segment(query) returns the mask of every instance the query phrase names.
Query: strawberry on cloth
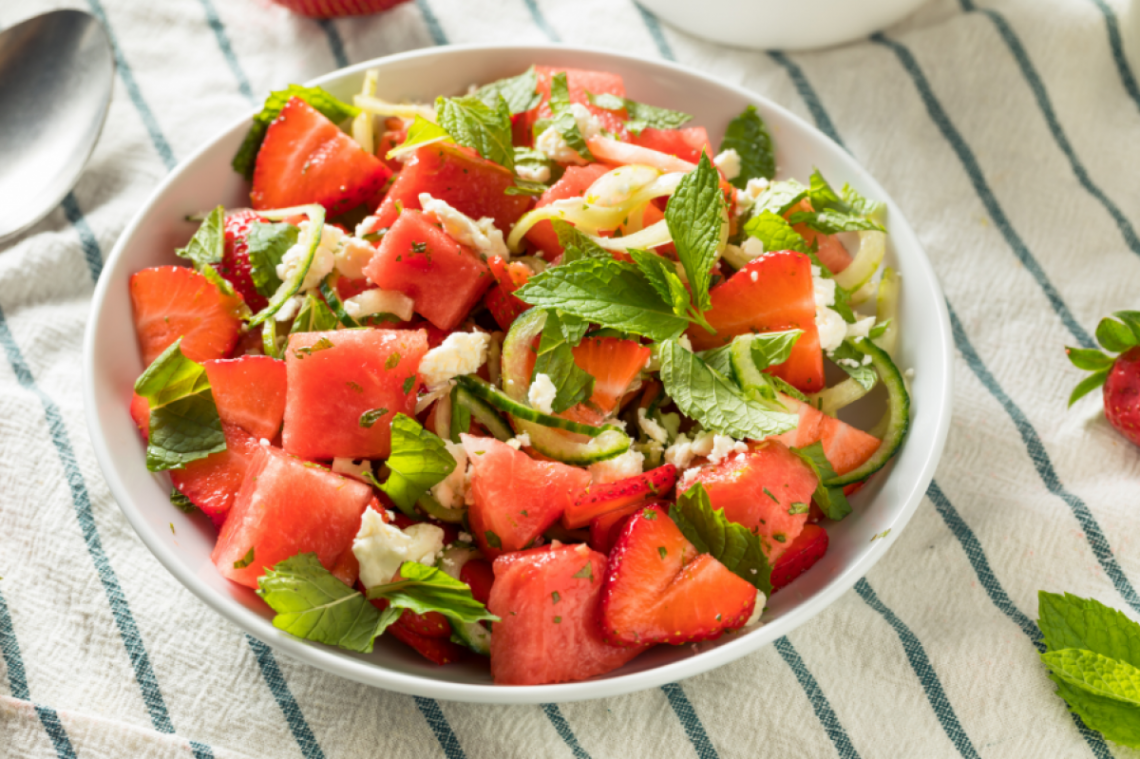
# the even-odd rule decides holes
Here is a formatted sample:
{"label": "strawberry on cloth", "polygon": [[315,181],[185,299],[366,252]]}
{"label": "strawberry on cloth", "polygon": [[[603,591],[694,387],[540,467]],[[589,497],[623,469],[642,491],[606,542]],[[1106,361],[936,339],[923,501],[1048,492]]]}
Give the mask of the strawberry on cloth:
{"label": "strawberry on cloth", "polygon": [[312,18],[320,19],[373,14],[385,11],[407,1],[408,0],[273,0],[278,4],[296,13]]}
{"label": "strawberry on cloth", "polygon": [[1132,443],[1140,447],[1140,311],[1121,311],[1114,314],[1117,319],[1103,318],[1096,331],[1097,340],[1106,351],[1120,354],[1114,357],[1095,349],[1065,348],[1070,360],[1078,369],[1094,372],[1074,388],[1069,401],[1070,406],[1080,398],[1098,387],[1103,386],[1104,413],[1110,424]]}

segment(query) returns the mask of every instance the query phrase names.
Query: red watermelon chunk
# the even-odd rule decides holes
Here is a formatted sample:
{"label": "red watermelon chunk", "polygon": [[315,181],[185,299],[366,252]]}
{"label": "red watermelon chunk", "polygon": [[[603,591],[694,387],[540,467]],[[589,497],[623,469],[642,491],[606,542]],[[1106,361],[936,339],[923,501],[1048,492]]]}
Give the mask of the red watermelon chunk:
{"label": "red watermelon chunk", "polygon": [[384,237],[376,253],[365,268],[365,273],[380,289],[400,291],[414,300],[414,310],[440,329],[450,330],[457,326],[479,300],[483,293],[495,281],[488,266],[471,250],[457,242],[430,221],[422,212],[405,210]]}
{"label": "red watermelon chunk", "polygon": [[702,150],[709,154],[710,160],[716,155],[711,146],[707,131],[703,126],[675,129],[664,129],[646,128],[638,135],[631,136],[630,142],[670,155],[695,164],[699,161]]}
{"label": "red watermelon chunk", "polygon": [[500,256],[493,256],[488,260],[488,264],[497,284],[487,291],[484,303],[503,331],[509,330],[512,323],[532,306],[516,298],[513,293],[527,283],[531,275],[531,271],[526,264],[515,262],[508,263]]}
{"label": "red watermelon chunk", "polygon": [[448,144],[433,144],[416,150],[397,176],[376,213],[375,228],[391,228],[402,210],[421,210],[419,195],[426,192],[436,199],[445,201],[459,211],[476,220],[485,217],[493,218],[497,227],[505,233],[530,206],[530,197],[520,195],[506,195],[504,191],[515,183],[510,170],[483,158],[470,149]]}
{"label": "red watermelon chunk", "polygon": [[[285,451],[306,459],[354,458],[383,459],[390,454],[391,421],[397,412],[413,416],[419,381],[417,371],[420,360],[428,350],[425,331],[365,329],[292,334],[286,349],[287,391],[284,419],[283,442]],[[362,414],[378,409],[387,409],[371,426],[361,426]]]}
{"label": "red watermelon chunk", "polygon": [[281,428],[286,402],[286,367],[284,362],[267,356],[246,355],[236,359],[211,360],[203,363],[215,402],[222,422],[238,426],[257,438],[274,439]]}
{"label": "red watermelon chunk", "polygon": [[585,105],[599,121],[604,130],[624,138],[627,134],[625,125],[628,115],[624,109],[611,111],[594,105],[589,102],[588,94],[609,94],[624,98],[626,94],[623,80],[620,75],[608,72],[546,66],[536,66],[537,84],[536,91],[541,95],[542,100],[539,106],[526,114],[526,123],[529,131],[533,130],[534,123],[540,119],[549,119],[553,115],[549,105],[552,77],[557,73],[566,73],[569,97],[571,102]]}
{"label": "red watermelon chunk", "polygon": [[493,438],[482,438],[464,434],[462,440],[473,471],[471,479],[471,493],[474,500],[468,513],[472,533],[484,554],[492,558],[507,552],[517,551],[529,545],[560,518],[591,483],[589,471],[557,462],[539,461]]}
{"label": "red watermelon chunk", "polygon": [[249,467],[259,447],[258,440],[239,427],[223,422],[222,426],[226,442],[226,449],[188,464],[184,468],[169,471],[173,486],[209,517],[219,529],[224,524],[235,499],[243,484]]}
{"label": "red watermelon chunk", "polygon": [[[372,497],[371,487],[293,457],[273,447],[257,446],[242,487],[223,526],[211,558],[221,574],[234,582],[256,588],[258,579],[267,568],[300,553],[315,553],[323,566],[332,571],[358,531],[362,514]],[[247,566],[236,566],[244,563],[252,550],[253,555]]]}
{"label": "red watermelon chunk", "polygon": [[708,494],[713,510],[724,509],[726,519],[746,526],[764,537],[769,560],[774,561],[798,537],[808,519],[807,508],[796,514],[788,513],[794,503],[809,506],[818,481],[811,469],[782,443],[772,441],[759,444],[747,453],[728,456],[717,464],[702,468],[684,485],[686,489],[696,483],[701,483]]}
{"label": "red watermelon chunk", "polygon": [[769,252],[752,261],[727,280],[710,290],[711,309],[704,315],[717,332],[714,336],[696,325],[687,331],[695,350],[706,350],[728,343],[737,335],[797,328],[803,330],[787,361],[767,370],[806,393],[819,391],[823,386],[823,357],[815,321],[816,308],[810,258],[804,254],[792,251]]}
{"label": "red watermelon chunk", "polygon": [[785,397],[780,400],[791,412],[799,414],[799,422],[796,428],[775,438],[790,447],[801,448],[821,441],[825,455],[838,475],[842,475],[854,470],[867,461],[877,450],[881,441],[873,436],[824,413],[794,398]]}
{"label": "red watermelon chunk", "polygon": [[364,150],[326,117],[299,98],[293,97],[269,126],[257,157],[251,193],[251,204],[255,210],[284,208],[313,203],[321,204],[333,216],[355,207],[379,192],[392,174],[382,161]]}
{"label": "red watermelon chunk", "polygon": [[491,671],[496,685],[534,685],[582,680],[609,672],[623,665],[644,650],[645,646],[617,647],[604,642],[599,622],[599,604],[607,557],[580,545],[530,551],[501,557],[494,562],[495,579],[487,608],[503,620],[493,624],[491,643]]}
{"label": "red watermelon chunk", "polygon": [[773,567],[771,578],[773,593],[791,583],[794,579],[808,570],[825,555],[829,545],[829,536],[824,528],[816,524],[807,524],[797,538],[780,557]]}
{"label": "red watermelon chunk", "polygon": [[[535,207],[543,207],[555,201],[573,197],[581,197],[593,183],[613,168],[604,164],[595,163],[582,166],[568,166],[562,177],[541,195]],[[549,220],[542,220],[536,224],[526,233],[525,238],[532,244],[539,248],[547,261],[554,261],[564,252],[553,226]]]}

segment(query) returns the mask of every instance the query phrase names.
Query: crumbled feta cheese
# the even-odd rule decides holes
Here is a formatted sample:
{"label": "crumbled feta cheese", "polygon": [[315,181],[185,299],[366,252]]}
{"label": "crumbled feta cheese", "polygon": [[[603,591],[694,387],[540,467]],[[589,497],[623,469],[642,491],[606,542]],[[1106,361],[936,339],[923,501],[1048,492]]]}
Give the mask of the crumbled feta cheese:
{"label": "crumbled feta cheese", "polygon": [[364,268],[371,260],[376,253],[376,248],[368,242],[357,237],[344,237],[343,243],[334,255],[334,268],[341,274],[349,279],[361,279],[365,277]]}
{"label": "crumbled feta cheese", "polygon": [[507,440],[507,444],[516,451],[521,449],[523,447],[521,442],[516,438],[512,438]]}
{"label": "crumbled feta cheese", "polygon": [[745,217],[750,213],[755,203],[755,198],[745,191],[737,189],[735,192],[735,198],[734,215],[737,217]]}
{"label": "crumbled feta cheese", "polygon": [[837,365],[846,366],[853,368],[857,368],[861,365],[859,361],[855,359],[851,358],[843,358],[836,360]]}
{"label": "crumbled feta cheese", "polygon": [[303,302],[303,298],[299,295],[295,295],[284,302],[281,307],[275,315],[275,320],[279,322],[285,322],[293,319],[299,310]]}
{"label": "crumbled feta cheese", "polygon": [[356,464],[354,460],[350,458],[334,458],[332,464],[332,471],[335,473],[345,475],[364,482],[368,482],[364,477],[366,471],[370,476],[373,472],[371,462],[367,460],[360,460],[360,464]]}
{"label": "crumbled feta cheese", "polygon": [[444,533],[440,527],[426,523],[411,524],[406,530],[401,530],[393,524],[386,523],[378,512],[367,508],[362,516],[361,526],[354,540],[352,550],[360,566],[360,580],[366,588],[390,582],[397,573],[403,561],[414,561],[426,564],[434,564],[434,557],[442,549]]}
{"label": "crumbled feta cheese", "polygon": [[465,476],[467,464],[467,458],[464,446],[447,440],[442,440],[448,452],[456,460],[456,465],[453,471],[443,480],[431,488],[431,493],[444,508],[454,509],[463,508],[465,500]]}
{"label": "crumbled feta cheese", "polygon": [[545,183],[551,179],[550,167],[543,165],[537,167],[519,164],[515,168],[516,174],[521,179],[532,182]]}
{"label": "crumbled feta cheese", "polygon": [[[317,287],[320,283],[334,268],[336,253],[342,245],[344,233],[334,226],[325,224],[310,266],[299,289],[303,291]],[[304,220],[299,225],[300,233],[296,243],[286,251],[276,269],[277,276],[285,283],[302,268],[312,242],[313,226],[310,221]]]}
{"label": "crumbled feta cheese", "polygon": [[380,230],[379,223],[379,216],[371,215],[366,217],[356,226],[353,234],[357,238],[364,238],[365,235],[372,234]]}
{"label": "crumbled feta cheese", "polygon": [[742,441],[738,441],[728,436],[717,434],[713,437],[711,450],[706,454],[710,463],[717,464],[732,453],[745,453],[749,450],[747,444]]}
{"label": "crumbled feta cheese", "polygon": [[865,354],[862,361],[862,366],[869,366],[872,362],[872,356],[869,354]]}
{"label": "crumbled feta cheese", "polygon": [[694,458],[707,456],[713,451],[715,436],[712,432],[700,432],[693,441],[683,434],[678,435],[673,445],[669,446],[664,453],[665,461],[673,465],[680,470],[687,468]]}
{"label": "crumbled feta cheese", "polygon": [[875,323],[875,316],[869,316],[863,319],[859,319],[853,324],[848,324],[846,328],[846,338],[867,338]]}
{"label": "crumbled feta cheese", "polygon": [[812,266],[812,272],[815,304],[819,307],[829,307],[835,305],[835,300],[836,284],[833,278],[823,278],[821,269],[816,266]]}
{"label": "crumbled feta cheese", "polygon": [[648,416],[645,408],[638,408],[638,426],[649,438],[661,444],[665,444],[668,440],[668,431],[654,419]]}
{"label": "crumbled feta cheese", "polygon": [[270,447],[270,442],[268,439],[264,438],[260,438],[259,442],[259,446],[267,448]]}
{"label": "crumbled feta cheese", "polygon": [[420,193],[419,200],[424,213],[435,218],[442,225],[445,232],[456,241],[485,256],[499,256],[509,261],[510,254],[501,232],[495,225],[494,220],[490,217],[483,217],[476,221],[454,208],[445,201],[436,199],[427,193]]}
{"label": "crumbled feta cheese", "polygon": [[760,239],[750,236],[741,243],[740,248],[744,255],[752,261],[765,253],[763,242]]}
{"label": "crumbled feta cheese", "polygon": [[532,443],[528,433],[524,432],[517,435],[514,439],[518,441],[522,447],[531,447]]}
{"label": "crumbled feta cheese", "polygon": [[[535,149],[545,154],[556,162],[564,164],[568,163],[583,164],[587,162],[579,154],[568,145],[562,135],[552,124],[535,139]],[[602,131],[601,124],[597,118],[585,105],[578,103],[572,103],[570,107],[577,123],[578,130],[584,140],[588,140]]]}
{"label": "crumbled feta cheese", "polygon": [[702,471],[703,467],[698,466],[689,468],[684,470],[678,481],[677,488],[677,494],[684,494],[692,485],[698,474]]}
{"label": "crumbled feta cheese", "polygon": [[915,370],[912,368],[908,368],[903,372],[905,379],[912,380],[915,376]]}
{"label": "crumbled feta cheese", "polygon": [[473,538],[471,534],[463,531],[460,531],[457,536],[457,538],[460,542],[473,543]]}
{"label": "crumbled feta cheese", "polygon": [[766,601],[766,597],[764,593],[758,590],[754,609],[748,620],[744,623],[744,627],[758,624],[765,607]]}
{"label": "crumbled feta cheese", "polygon": [[847,324],[838,313],[830,308],[823,306],[818,308],[815,320],[819,336],[821,349],[826,352],[834,351],[841,345],[846,335]]}
{"label": "crumbled feta cheese", "polygon": [[348,315],[356,319],[362,319],[370,315],[385,313],[394,315],[402,321],[409,321],[413,317],[414,300],[401,292],[372,288],[346,299],[343,304],[345,311]]}
{"label": "crumbled feta cheese", "polygon": [[532,407],[546,414],[553,413],[552,406],[557,394],[557,390],[550,377],[543,373],[539,373],[535,377],[528,391],[528,401]]}
{"label": "crumbled feta cheese", "polygon": [[616,457],[590,465],[589,470],[591,474],[593,483],[600,484],[616,481],[639,475],[643,472],[644,455],[640,452],[631,448],[624,453]]}
{"label": "crumbled feta cheese", "polygon": [[726,179],[730,181],[739,176],[741,169],[741,158],[736,150],[730,148],[717,155],[713,160],[714,165],[719,169]]}
{"label": "crumbled feta cheese", "polygon": [[434,390],[455,377],[474,373],[487,359],[490,335],[482,332],[457,332],[451,334],[437,347],[428,351],[421,360],[418,371],[429,390]]}
{"label": "crumbled feta cheese", "polygon": [[758,178],[749,179],[746,185],[746,192],[754,199],[758,197],[761,193],[769,187],[770,182],[767,178],[761,177],[756,177]]}
{"label": "crumbled feta cheese", "polygon": [[691,352],[693,351],[693,347],[690,340],[687,335],[683,334],[678,338],[678,342],[682,347]]}

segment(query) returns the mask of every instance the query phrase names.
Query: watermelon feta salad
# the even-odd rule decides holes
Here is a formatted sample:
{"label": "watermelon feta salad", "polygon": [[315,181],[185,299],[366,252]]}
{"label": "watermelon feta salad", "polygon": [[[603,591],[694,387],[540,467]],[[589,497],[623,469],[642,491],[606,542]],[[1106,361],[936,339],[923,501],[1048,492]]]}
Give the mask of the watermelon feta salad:
{"label": "watermelon feta salad", "polygon": [[[752,106],[728,124],[718,152],[688,114],[630,100],[615,73],[536,67],[428,106],[377,99],[375,72],[350,104],[318,88],[294,86],[270,96],[233,163],[251,181],[250,208],[211,210],[179,256],[187,263],[140,270],[129,279],[136,333],[145,369],[129,410],[146,442],[147,469],[169,473],[173,506],[206,514],[218,530],[212,560],[223,577],[254,589],[275,612],[274,625],[299,637],[364,653],[388,633],[437,665],[485,656],[495,683],[513,685],[571,682],[608,673],[650,647],[716,639],[759,623],[767,600],[826,554],[829,524],[852,512],[846,496],[891,460],[907,432],[910,399],[893,361],[899,279],[884,263],[882,205],[822,177],[776,180],[774,141]],[[880,424],[866,432],[841,421],[836,413],[882,384],[887,401]]]}

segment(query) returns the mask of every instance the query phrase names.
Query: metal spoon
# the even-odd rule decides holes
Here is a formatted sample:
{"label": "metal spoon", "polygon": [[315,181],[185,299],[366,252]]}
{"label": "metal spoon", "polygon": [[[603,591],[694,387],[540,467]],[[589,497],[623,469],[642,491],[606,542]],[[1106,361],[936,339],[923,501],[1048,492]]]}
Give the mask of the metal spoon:
{"label": "metal spoon", "polygon": [[101,24],[91,14],[74,10],[56,10],[22,22],[0,33],[0,242],[24,230],[53,210],[73,187],[93,149],[103,125],[112,94],[114,63],[110,42]]}

